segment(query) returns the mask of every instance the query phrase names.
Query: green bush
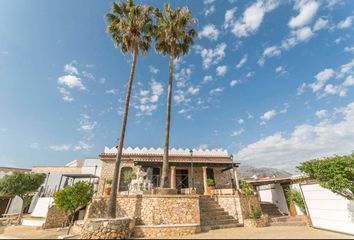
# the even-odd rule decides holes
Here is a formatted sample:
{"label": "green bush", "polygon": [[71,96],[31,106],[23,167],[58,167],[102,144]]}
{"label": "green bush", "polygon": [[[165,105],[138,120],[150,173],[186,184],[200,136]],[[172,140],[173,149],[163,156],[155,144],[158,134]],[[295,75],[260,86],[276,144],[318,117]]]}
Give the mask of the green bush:
{"label": "green bush", "polygon": [[241,180],[240,183],[240,188],[242,193],[248,196],[252,196],[254,194],[253,190],[251,186],[247,181],[243,180]]}
{"label": "green bush", "polygon": [[322,159],[316,159],[301,163],[298,169],[305,173],[310,177],[318,181],[321,186],[328,189],[349,199],[353,199],[354,193],[354,152],[353,154],[342,156],[335,156],[329,157]]}
{"label": "green bush", "polygon": [[304,201],[300,192],[294,189],[290,189],[290,187],[287,191],[287,198],[288,202],[296,204],[301,210],[305,215],[307,215],[307,211],[306,210]]}
{"label": "green bush", "polygon": [[209,178],[207,180],[207,184],[210,188],[210,186],[214,186],[214,180]]}
{"label": "green bush", "polygon": [[248,217],[251,219],[255,220],[260,219],[262,215],[262,211],[260,210],[251,210],[249,213]]}
{"label": "green bush", "polygon": [[125,184],[126,182],[126,184],[131,182],[131,180],[136,178],[136,174],[132,171],[125,171],[123,174],[123,180]]}

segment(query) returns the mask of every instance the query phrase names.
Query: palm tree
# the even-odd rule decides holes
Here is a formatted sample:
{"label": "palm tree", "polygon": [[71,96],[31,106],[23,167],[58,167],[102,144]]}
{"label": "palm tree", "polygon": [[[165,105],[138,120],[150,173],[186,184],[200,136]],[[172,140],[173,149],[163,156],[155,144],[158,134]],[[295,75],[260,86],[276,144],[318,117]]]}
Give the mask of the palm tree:
{"label": "palm tree", "polygon": [[112,183],[112,189],[109,201],[108,212],[108,217],[112,218],[116,218],[116,200],[118,184],[118,178],[119,174],[126,127],[129,108],[129,105],[137,58],[139,51],[144,54],[148,51],[152,37],[152,33],[154,28],[152,22],[151,15],[153,8],[148,6],[136,5],[134,4],[133,0],[128,0],[125,2],[118,1],[113,3],[112,11],[106,15],[107,19],[107,32],[110,33],[116,48],[119,48],[123,54],[132,53],[132,62],[126,93],[125,104],[118,146],[118,150],[115,163],[113,180]]}
{"label": "palm tree", "polygon": [[190,45],[193,45],[193,39],[197,34],[195,30],[191,27],[195,22],[189,9],[185,7],[182,8],[178,7],[174,12],[171,8],[169,3],[166,3],[164,7],[164,14],[157,9],[155,11],[157,26],[155,33],[156,47],[156,51],[161,53],[164,55],[170,55],[169,64],[169,76],[168,87],[167,104],[166,123],[164,137],[164,150],[162,171],[160,188],[166,188],[167,180],[169,145],[170,124],[172,92],[173,72],[173,68],[174,60],[180,56],[188,53]]}

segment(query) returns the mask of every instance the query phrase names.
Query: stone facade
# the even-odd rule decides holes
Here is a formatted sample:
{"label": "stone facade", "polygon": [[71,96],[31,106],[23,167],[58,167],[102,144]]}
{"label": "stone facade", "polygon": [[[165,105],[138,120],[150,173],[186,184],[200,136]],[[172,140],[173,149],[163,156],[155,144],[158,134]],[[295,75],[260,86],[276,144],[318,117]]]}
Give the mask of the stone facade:
{"label": "stone facade", "polygon": [[85,223],[81,231],[81,239],[121,239],[130,238],[132,234],[134,227],[134,221],[130,218],[124,217],[126,218],[108,219],[88,219]]}
{"label": "stone facade", "polygon": [[45,222],[43,226],[44,229],[54,228],[63,227],[68,225],[68,219],[64,211],[64,210],[51,206],[48,210],[47,216]]}
{"label": "stone facade", "polygon": [[[104,195],[103,190],[104,192],[104,183],[106,179],[112,179],[113,177],[114,165],[114,161],[108,160],[103,160],[101,175],[99,182],[99,185],[97,195],[99,197]],[[231,174],[227,171],[221,172],[222,168],[213,168],[214,174],[215,184],[215,188],[219,189],[226,188],[232,188],[231,181]],[[196,194],[203,194],[204,192],[203,171],[202,167],[194,167],[194,185],[196,189]],[[131,167],[134,172],[139,172],[140,166],[135,164],[131,161],[127,160],[123,160],[121,163],[120,169],[127,167]],[[176,170],[184,169],[182,170],[188,170],[188,184],[191,189],[192,185],[192,176],[191,167],[176,167]],[[171,177],[171,171],[169,168],[168,171],[167,176]],[[170,180],[169,178],[167,186],[170,186]],[[119,187],[119,182],[118,185]]]}

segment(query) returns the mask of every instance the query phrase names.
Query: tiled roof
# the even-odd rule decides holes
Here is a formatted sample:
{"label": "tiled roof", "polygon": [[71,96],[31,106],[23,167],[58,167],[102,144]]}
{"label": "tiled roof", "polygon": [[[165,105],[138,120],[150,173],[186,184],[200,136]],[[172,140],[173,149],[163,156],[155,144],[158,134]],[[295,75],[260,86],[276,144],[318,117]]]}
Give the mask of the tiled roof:
{"label": "tiled roof", "polygon": [[[163,154],[163,149],[161,148],[133,148],[129,147],[123,149],[123,155],[148,156],[162,156]],[[228,150],[222,149],[193,149],[193,157],[230,157],[230,156],[227,151]],[[185,148],[185,149],[180,148],[176,149],[177,148],[171,148],[169,151],[169,155],[172,156],[183,156],[190,157],[190,149]],[[117,154],[117,150],[116,147],[110,148],[106,147],[105,146],[104,151],[101,155],[113,155]]]}

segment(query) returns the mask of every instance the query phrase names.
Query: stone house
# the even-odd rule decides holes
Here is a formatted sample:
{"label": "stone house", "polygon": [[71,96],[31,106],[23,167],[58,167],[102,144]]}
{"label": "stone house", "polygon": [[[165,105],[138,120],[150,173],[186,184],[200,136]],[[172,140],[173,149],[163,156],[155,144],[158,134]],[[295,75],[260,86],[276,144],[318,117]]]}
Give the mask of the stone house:
{"label": "stone house", "polygon": [[[197,194],[205,194],[207,190],[207,179],[214,179],[215,189],[232,189],[232,173],[226,170],[232,169],[232,158],[226,150],[218,149],[209,150],[193,149],[192,151],[188,149],[178,149],[172,148],[169,153],[168,185],[173,189],[177,189],[177,193],[184,193],[194,188]],[[119,185],[119,192],[123,192],[128,190],[128,184],[123,181],[124,172],[129,171],[137,172],[142,171],[147,172],[147,178],[150,179],[155,187],[159,187],[161,173],[163,154],[163,149],[159,148],[140,148],[132,148],[128,147],[123,150],[123,155],[120,167]],[[98,194],[102,194],[103,185],[107,179],[112,179],[117,151],[116,147],[110,148],[105,147],[104,152],[98,156],[102,162],[102,168],[100,180],[101,192]]]}

